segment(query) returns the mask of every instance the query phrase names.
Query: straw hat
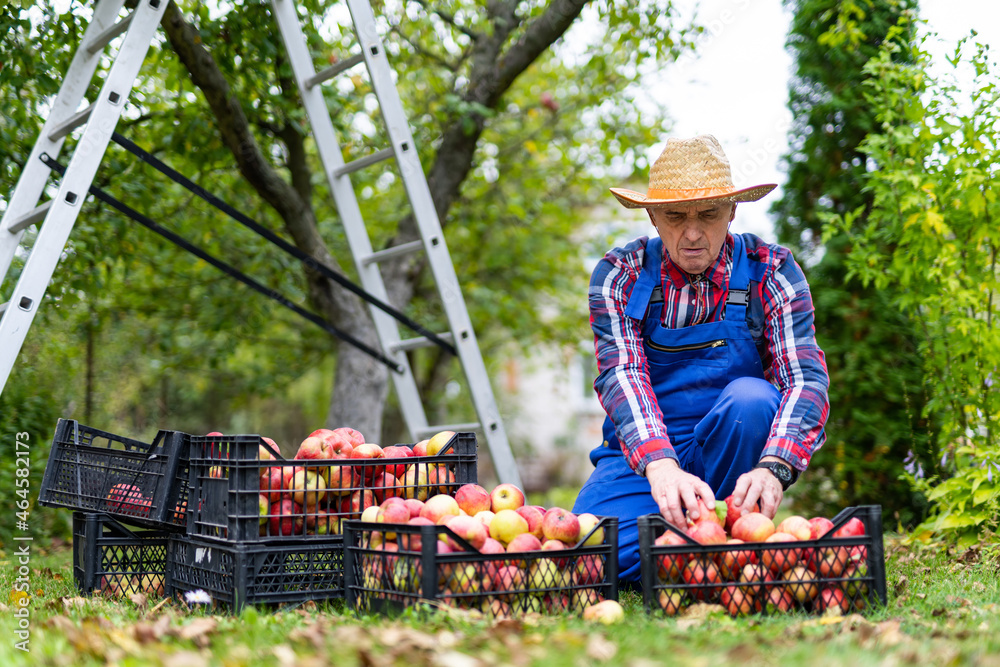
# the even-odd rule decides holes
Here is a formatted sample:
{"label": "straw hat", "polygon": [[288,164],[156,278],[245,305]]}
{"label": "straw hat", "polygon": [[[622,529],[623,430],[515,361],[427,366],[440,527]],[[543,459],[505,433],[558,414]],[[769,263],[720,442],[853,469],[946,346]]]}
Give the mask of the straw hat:
{"label": "straw hat", "polygon": [[628,208],[648,208],[671,204],[706,201],[750,202],[759,200],[775,188],[777,184],[766,184],[738,189],[733,184],[729,162],[716,138],[710,135],[702,135],[689,139],[669,139],[665,148],[650,170],[649,190],[644,194],[622,188],[609,188],[621,204]]}

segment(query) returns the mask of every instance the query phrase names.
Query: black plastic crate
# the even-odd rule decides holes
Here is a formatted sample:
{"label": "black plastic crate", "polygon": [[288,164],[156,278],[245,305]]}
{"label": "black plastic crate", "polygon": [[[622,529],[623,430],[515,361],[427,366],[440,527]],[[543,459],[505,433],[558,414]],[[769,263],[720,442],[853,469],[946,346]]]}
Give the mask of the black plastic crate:
{"label": "black plastic crate", "polygon": [[78,424],[75,420],[59,419],[39,495],[39,503],[46,506],[61,507],[90,512],[102,512],[138,524],[156,528],[183,531],[187,523],[184,513],[188,495],[187,446],[182,433],[161,430],[150,444]]}
{"label": "black plastic crate", "polygon": [[338,536],[306,541],[299,538],[296,544],[229,544],[183,536],[172,535],[168,544],[168,587],[180,598],[185,592],[202,590],[209,595],[213,606],[226,607],[237,614],[245,605],[295,604],[311,600],[343,598],[343,538]]}
{"label": "black plastic crate", "polygon": [[[881,506],[861,506],[844,509],[833,520],[833,527],[817,539],[788,542],[748,542],[740,544],[701,545],[656,513],[638,518],[643,597],[647,612],[675,616],[693,602],[720,603],[734,616],[755,613],[781,613],[792,611],[823,613],[830,609],[838,609],[840,613],[864,612],[887,603]],[[846,537],[832,535],[852,519],[859,519],[864,527],[864,535]],[[655,544],[669,530],[678,544]]]}
{"label": "black plastic crate", "polygon": [[[262,542],[300,542],[303,538],[321,540],[340,533],[342,520],[359,518],[365,507],[380,504],[388,495],[422,498],[439,493],[453,495],[462,484],[477,483],[477,441],[474,433],[456,433],[438,455],[387,459],[330,459],[294,460],[287,459],[259,460],[262,447],[272,455],[279,454],[258,435],[186,436],[190,453],[188,535],[240,544]],[[264,481],[308,471],[325,479],[319,483],[313,476],[299,488],[297,504],[288,492],[272,488],[276,483]],[[292,499],[293,505],[274,505]],[[261,494],[268,497],[264,507],[261,503]]]}
{"label": "black plastic crate", "polygon": [[166,584],[168,531],[156,529],[140,529],[128,527],[107,514],[79,512],[73,512],[73,574],[78,589],[82,595],[102,594],[111,597],[122,597],[139,593],[161,597],[169,593]]}
{"label": "black plastic crate", "polygon": [[[432,525],[407,525],[346,521],[344,534],[345,596],[350,607],[362,613],[393,613],[428,601],[481,611],[496,616],[516,615],[528,612],[553,613],[578,612],[602,599],[618,599],[618,520],[613,517],[602,517],[598,525],[575,546],[564,549],[505,553],[481,553],[446,526]],[[447,553],[438,553],[438,540],[446,535],[458,549]],[[581,545],[598,530],[603,531],[603,538],[598,545]],[[396,535],[395,542],[383,539],[387,533]]]}

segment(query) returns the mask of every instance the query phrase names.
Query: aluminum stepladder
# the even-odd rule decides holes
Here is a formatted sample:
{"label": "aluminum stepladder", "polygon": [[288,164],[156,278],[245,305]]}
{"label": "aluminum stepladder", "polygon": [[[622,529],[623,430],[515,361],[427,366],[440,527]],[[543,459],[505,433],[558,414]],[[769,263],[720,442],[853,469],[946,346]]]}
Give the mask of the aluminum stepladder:
{"label": "aluminum stepladder", "polygon": [[[327,179],[345,229],[347,239],[364,289],[383,301],[389,301],[378,262],[414,252],[425,251],[451,331],[440,335],[456,347],[479,422],[430,426],[405,352],[433,344],[424,337],[402,340],[396,320],[373,307],[369,307],[383,351],[404,368],[403,372],[392,374],[403,417],[416,440],[442,430],[481,430],[485,435],[497,475],[501,481],[522,485],[510,446],[429,189],[377,27],[375,17],[368,0],[346,0],[360,52],[320,71],[316,72],[293,0],[270,0],[314,136]],[[323,94],[322,83],[363,62],[366,66],[391,146],[346,164]],[[350,178],[351,173],[394,157],[422,239],[374,252]]]}
{"label": "aluminum stepladder", "polygon": [[[384,302],[388,300],[378,262],[414,251],[426,252],[451,330],[442,336],[457,349],[479,422],[430,426],[405,352],[432,344],[427,338],[402,339],[395,319],[373,306],[370,310],[383,351],[404,370],[392,374],[403,416],[415,440],[442,430],[481,430],[485,435],[499,480],[520,485],[520,479],[430,193],[376,25],[374,15],[367,1],[347,0],[362,52],[318,73],[314,69],[292,0],[271,1],[313,131],[319,152],[364,289]],[[161,20],[168,0],[142,0],[128,17],[117,19],[125,0],[102,0],[97,6],[46,121],[20,177],[0,224],[0,271],[6,276],[25,229],[41,221],[38,235],[9,302],[0,306],[0,392],[5,384],[59,260]],[[345,165],[320,84],[362,61],[367,67],[392,146]],[[349,175],[355,171],[394,156],[422,239],[374,253]],[[67,135],[81,126],[85,127],[54,198],[38,205],[50,171],[38,158],[43,152],[56,159]],[[76,113],[107,44],[126,33],[96,101],[84,110]]]}

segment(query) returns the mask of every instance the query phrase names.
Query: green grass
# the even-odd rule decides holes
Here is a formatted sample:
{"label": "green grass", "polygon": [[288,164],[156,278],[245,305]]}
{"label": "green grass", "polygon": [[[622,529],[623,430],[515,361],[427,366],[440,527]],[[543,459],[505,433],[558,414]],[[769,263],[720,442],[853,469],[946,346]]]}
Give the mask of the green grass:
{"label": "green grass", "polygon": [[841,619],[794,616],[733,619],[716,613],[703,618],[664,619],[646,616],[638,595],[623,593],[626,623],[609,627],[588,623],[575,616],[540,617],[496,623],[461,612],[411,612],[394,619],[355,616],[339,602],[286,611],[250,608],[238,617],[191,612],[171,602],[153,612],[130,602],[95,598],[68,604],[62,600],[76,598],[69,551],[34,552],[31,563],[30,654],[14,649],[16,621],[10,596],[18,565],[9,552],[0,563],[0,594],[6,607],[0,611],[0,665],[224,665],[456,665],[632,665],[852,665],[1000,665],[1000,600],[997,549],[978,549],[959,554],[940,549],[902,547],[897,540],[887,539],[888,606],[862,617]]}

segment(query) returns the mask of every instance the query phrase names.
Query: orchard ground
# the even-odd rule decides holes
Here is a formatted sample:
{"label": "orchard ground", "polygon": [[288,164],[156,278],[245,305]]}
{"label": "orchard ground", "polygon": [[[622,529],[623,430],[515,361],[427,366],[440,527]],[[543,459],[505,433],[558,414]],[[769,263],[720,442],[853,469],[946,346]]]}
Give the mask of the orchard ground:
{"label": "orchard ground", "polygon": [[839,665],[963,664],[1000,666],[1000,546],[983,545],[959,552],[940,547],[908,546],[896,535],[886,536],[888,606],[862,617],[813,617],[800,615],[733,619],[721,613],[697,614],[673,619],[646,616],[639,596],[629,591],[620,597],[627,613],[624,624],[608,626],[589,623],[576,616],[536,616],[496,622],[464,612],[437,611],[405,614],[399,618],[359,617],[337,602],[285,610],[249,608],[239,616],[217,615],[150,600],[114,600],[79,597],[73,583],[70,550],[35,551],[31,565],[30,653],[15,649],[16,560],[9,550],[0,562],[0,665],[156,665],[194,667],[202,665],[435,665],[458,666],[497,665],[722,665],[726,664]]}

